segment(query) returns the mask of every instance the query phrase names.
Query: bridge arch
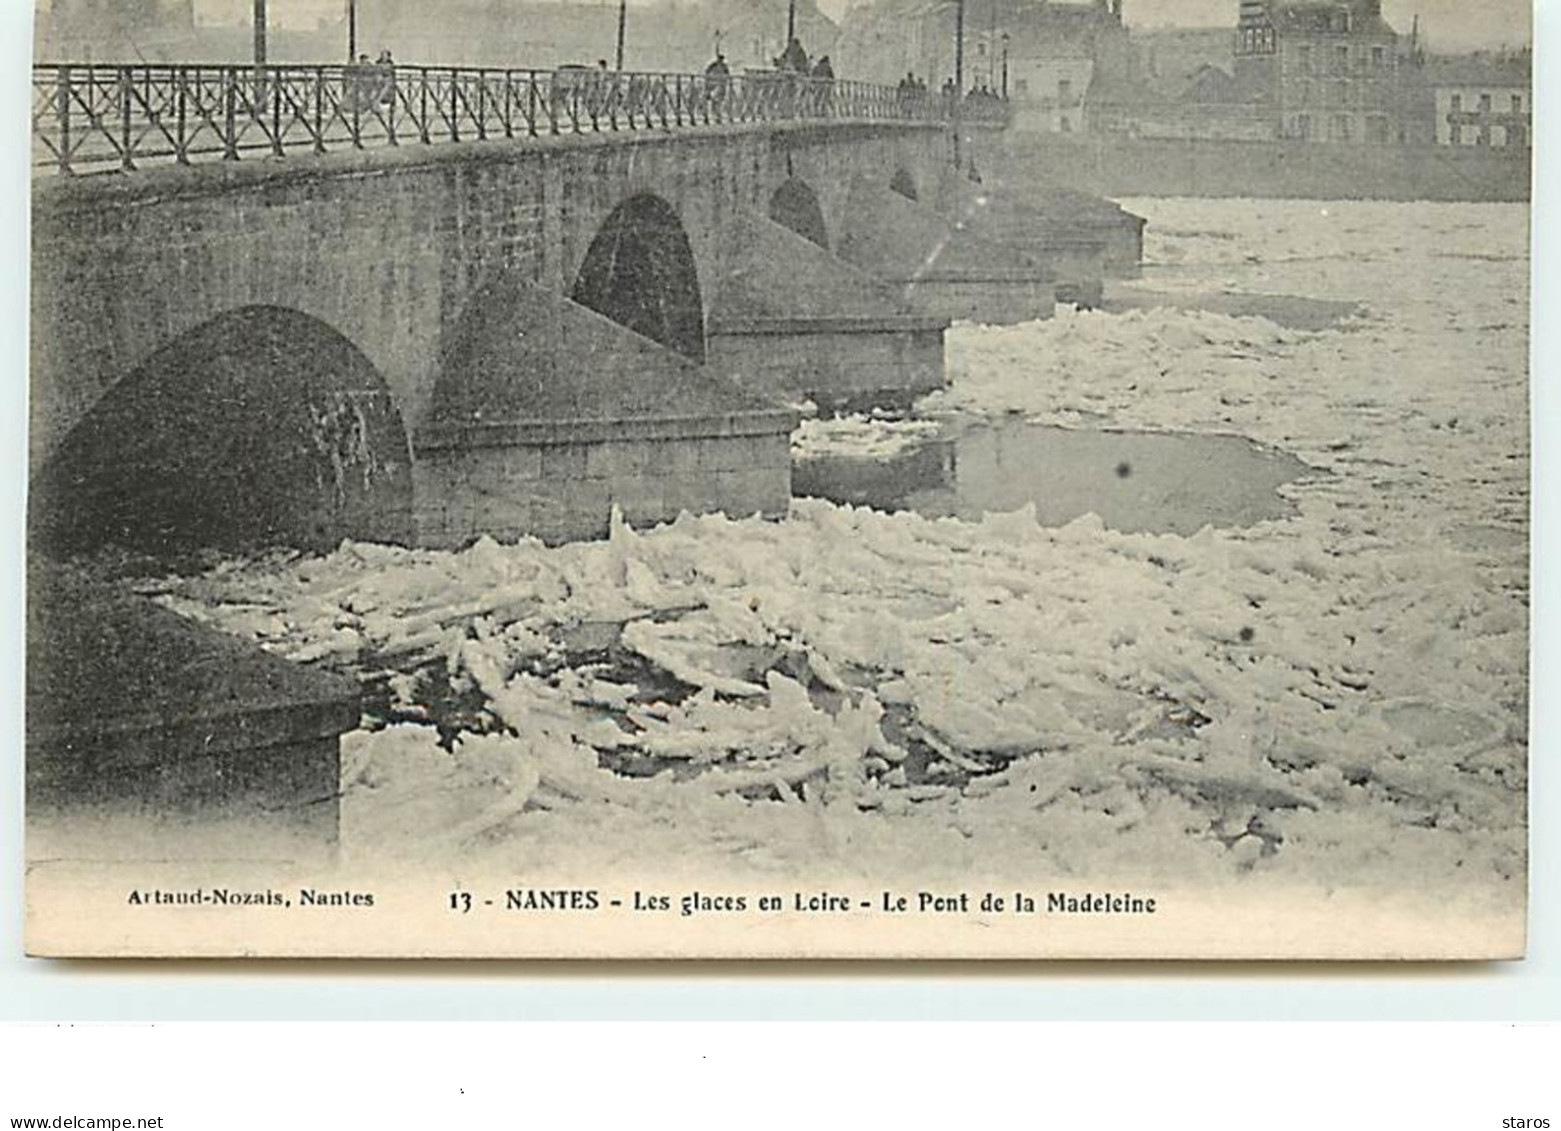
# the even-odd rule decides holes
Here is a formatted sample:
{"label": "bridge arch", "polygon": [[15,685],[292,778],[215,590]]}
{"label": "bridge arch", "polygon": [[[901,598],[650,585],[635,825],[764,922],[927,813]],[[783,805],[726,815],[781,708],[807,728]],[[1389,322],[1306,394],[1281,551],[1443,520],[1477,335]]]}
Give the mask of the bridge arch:
{"label": "bridge arch", "polygon": [[918,187],[914,176],[906,167],[902,166],[897,169],[892,178],[889,186],[891,190],[908,199],[914,201],[919,199]]}
{"label": "bridge arch", "polygon": [[824,249],[829,250],[828,228],[817,193],[807,182],[797,177],[791,177],[779,186],[770,198],[768,209],[770,219]]}
{"label": "bridge arch", "polygon": [[288,307],[251,305],[225,311],[170,341],[112,386],[64,438],[35,479],[34,534],[38,547],[61,554],[113,545],[156,556],[178,556],[198,549],[243,550],[277,544],[311,551],[332,548],[344,538],[405,542],[413,532],[411,463],[406,426],[382,376],[358,348],[329,324]]}
{"label": "bridge arch", "polygon": [[590,244],[571,291],[571,299],[644,336],[702,363],[705,357],[703,301],[693,250],[677,211],[659,195],[642,191],[619,203],[607,217]]}

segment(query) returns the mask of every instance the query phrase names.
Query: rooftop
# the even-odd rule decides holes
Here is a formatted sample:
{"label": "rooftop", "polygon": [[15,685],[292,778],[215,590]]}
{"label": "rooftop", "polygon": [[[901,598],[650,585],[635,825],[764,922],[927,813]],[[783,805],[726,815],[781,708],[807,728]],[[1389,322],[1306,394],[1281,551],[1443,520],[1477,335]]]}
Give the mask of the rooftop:
{"label": "rooftop", "polygon": [[1499,54],[1482,52],[1468,55],[1452,56],[1427,56],[1416,70],[1416,81],[1426,86],[1530,86],[1532,81],[1532,57],[1529,53]]}

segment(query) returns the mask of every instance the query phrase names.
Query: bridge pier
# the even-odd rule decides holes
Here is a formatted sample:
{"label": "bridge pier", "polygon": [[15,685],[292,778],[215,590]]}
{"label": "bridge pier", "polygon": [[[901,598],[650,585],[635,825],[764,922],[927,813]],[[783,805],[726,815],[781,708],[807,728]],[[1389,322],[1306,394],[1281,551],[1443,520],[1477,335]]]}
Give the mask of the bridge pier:
{"label": "bridge pier", "polygon": [[717,288],[708,326],[708,364],[756,393],[786,399],[808,398],[826,411],[852,411],[878,407],[902,407],[945,384],[943,336],[948,319],[909,311],[894,288],[842,261],[817,244],[768,219],[753,216],[740,228],[734,253]]}
{"label": "bridge pier", "polygon": [[989,186],[962,185],[956,196],[955,206],[964,229],[986,241],[1011,247],[1048,269],[1056,279],[1058,300],[1093,306],[1100,304],[1106,278],[1136,278],[1142,268],[1144,220],[1112,202],[1070,190],[1022,185],[999,179]]}
{"label": "bridge pier", "polygon": [[[234,858],[319,859],[333,851],[338,831],[340,776],[339,736],[359,724],[359,688],[354,680],[292,664],[217,630],[206,629],[139,597],[35,559],[29,566],[26,781],[29,830],[35,856],[91,857],[97,845],[116,859]],[[128,825],[139,830],[134,838],[101,844]]]}
{"label": "bridge pier", "polygon": [[932,316],[990,324],[1011,324],[1052,317],[1055,310],[1055,282],[1049,271],[1016,250],[982,239],[890,189],[859,179],[853,187],[846,230],[837,249],[842,259],[898,288],[912,309]]}
{"label": "bridge pier", "polygon": [[682,511],[697,514],[721,511],[733,517],[782,517],[790,506],[789,436],[796,414],[772,409],[703,417],[430,425],[417,438],[418,544],[428,548],[457,548],[485,535],[504,541],[532,536],[550,544],[605,537],[614,505],[632,526],[650,526],[675,519]]}
{"label": "bridge pier", "polygon": [[675,519],[680,512],[781,516],[790,504],[789,443],[798,415],[739,388],[716,372],[551,291],[512,277],[492,284],[470,307],[436,384],[434,418],[414,433],[414,517],[417,544],[433,548],[457,547],[484,534],[506,540],[532,535],[551,543],[604,536],[614,505],[631,524],[648,525]]}

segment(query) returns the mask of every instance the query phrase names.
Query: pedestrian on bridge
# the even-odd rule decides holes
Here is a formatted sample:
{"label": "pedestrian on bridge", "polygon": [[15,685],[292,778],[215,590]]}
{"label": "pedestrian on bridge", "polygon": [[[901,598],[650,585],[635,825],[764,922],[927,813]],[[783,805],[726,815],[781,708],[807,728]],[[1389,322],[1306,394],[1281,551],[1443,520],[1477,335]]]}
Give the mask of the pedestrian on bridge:
{"label": "pedestrian on bridge", "polygon": [[730,81],[730,70],[723,54],[718,51],[714,60],[705,67],[705,86],[707,102],[710,111],[719,114],[724,104]]}
{"label": "pedestrian on bridge", "polygon": [[791,72],[798,75],[807,76],[810,72],[810,62],[807,53],[797,38],[792,36],[781,56],[774,60],[777,69]]}
{"label": "pedestrian on bridge", "polygon": [[391,51],[388,47],[381,51],[374,64],[377,73],[378,85],[378,103],[387,105],[394,102],[396,86],[396,64]]}
{"label": "pedestrian on bridge", "polygon": [[818,59],[812,70],[813,85],[817,112],[822,116],[829,117],[833,104],[834,72],[828,55],[824,54]]}

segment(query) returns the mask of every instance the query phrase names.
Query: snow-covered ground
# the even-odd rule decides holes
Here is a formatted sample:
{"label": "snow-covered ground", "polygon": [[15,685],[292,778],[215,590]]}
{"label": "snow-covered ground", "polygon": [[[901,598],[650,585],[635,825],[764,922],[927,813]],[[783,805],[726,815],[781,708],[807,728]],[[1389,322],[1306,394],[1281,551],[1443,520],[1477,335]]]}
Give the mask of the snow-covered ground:
{"label": "snow-covered ground", "polygon": [[[1081,878],[1490,894],[1521,900],[1525,858],[1527,545],[1527,209],[1516,206],[1149,200],[1124,202],[1150,220],[1145,287],[1194,291],[1223,288],[1365,301],[1368,315],[1338,330],[1311,334],[1197,311],[1078,313],[1016,328],[959,328],[948,337],[953,387],[923,406],[925,414],[1026,415],[1048,423],[1239,433],[1288,450],[1326,473],[1290,486],[1299,516],[1246,529],[1205,529],[1193,536],[1115,533],[1093,516],[1050,530],[1025,511],[968,523],[798,501],[785,523],[705,517],[559,549],[483,542],[460,554],[350,545],[325,558],[238,564],[162,587],[168,604],[299,659],[382,673],[384,721],[345,740],[343,849],[348,859],[460,860],[470,868],[678,865],[754,875]],[[855,437],[869,451],[904,440],[874,423]]]}

